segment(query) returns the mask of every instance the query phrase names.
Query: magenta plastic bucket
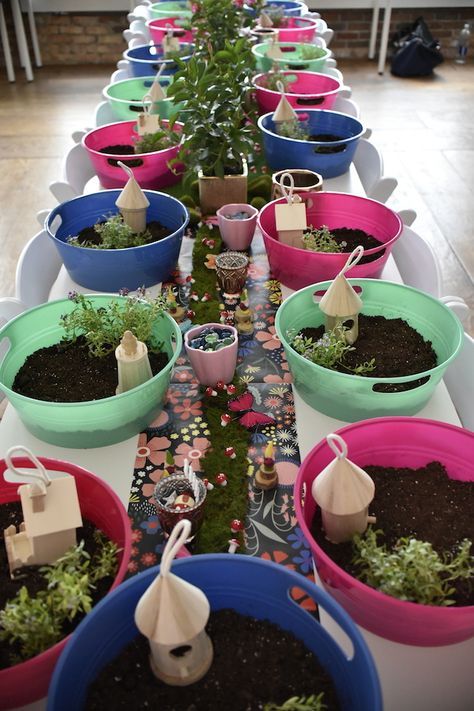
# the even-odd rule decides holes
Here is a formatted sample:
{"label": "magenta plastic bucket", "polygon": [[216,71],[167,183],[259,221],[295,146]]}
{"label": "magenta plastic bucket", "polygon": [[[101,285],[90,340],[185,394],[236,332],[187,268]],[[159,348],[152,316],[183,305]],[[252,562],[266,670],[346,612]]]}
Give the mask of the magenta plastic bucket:
{"label": "magenta plastic bucket", "polygon": [[[179,149],[179,144],[157,152],[131,155],[100,153],[100,149],[110,146],[125,144],[133,146],[134,138],[138,137],[135,120],[102,125],[90,131],[82,138],[82,143],[88,153],[101,184],[105,188],[119,188],[124,186],[128,179],[123,169],[117,164],[119,160],[133,168],[134,177],[142,188],[156,190],[175,184],[181,180],[181,174],[175,174],[168,165],[177,156]],[[175,129],[178,133],[182,130],[183,124],[175,123]],[[167,125],[168,121],[163,121],[163,125]]]}
{"label": "magenta plastic bucket", "polygon": [[193,31],[183,29],[183,24],[189,24],[189,21],[184,18],[173,16],[174,17],[161,18],[149,20],[146,24],[149,30],[151,38],[154,44],[161,44],[166,34],[169,27],[173,28],[173,36],[178,38],[180,42],[193,43]]}
{"label": "magenta plastic bucket", "polygon": [[[314,541],[311,530],[316,504],[310,493],[313,480],[335,457],[324,439],[312,449],[301,465],[295,485],[294,496],[298,523],[310,545],[319,575],[326,589],[344,608],[355,622],[378,636],[403,644],[421,646],[446,646],[468,639],[474,635],[474,606],[452,607],[431,606],[402,601],[382,593],[358,581],[339,567]],[[361,421],[337,430],[347,443],[350,460],[362,467],[368,465],[419,468],[432,461],[439,461],[444,465],[450,478],[465,481],[474,481],[472,458],[474,450],[474,433],[450,424],[413,417],[389,417]],[[304,488],[307,493],[302,503]]]}
{"label": "magenta plastic bucket", "polygon": [[[306,205],[307,223],[317,228],[326,225],[330,230],[339,227],[358,228],[373,236],[384,244],[379,247],[365,251],[365,255],[378,255],[373,261],[357,265],[351,269],[349,277],[357,278],[376,278],[380,276],[394,243],[402,235],[403,224],[398,214],[382,203],[363,197],[344,193],[322,192],[298,193]],[[275,205],[286,202],[284,197],[267,204],[259,213],[258,224],[262,232],[271,270],[272,277],[293,290],[298,290],[315,282],[333,279],[341,270],[348,258],[348,253],[325,253],[315,252],[290,246],[279,241],[275,221]]]}
{"label": "magenta plastic bucket", "polygon": [[[47,470],[64,472],[74,476],[76,483],[83,518],[90,520],[112,540],[116,542],[121,552],[119,556],[119,566],[111,590],[118,586],[125,576],[131,551],[131,529],[127,513],[122,503],[110,486],[101,479],[88,471],[69,462],[48,458],[38,457]],[[45,652],[26,661],[0,671],[0,706],[1,710],[14,709],[32,703],[46,696],[53,671],[58,659],[70,637],[70,635]],[[19,483],[9,483],[4,480],[3,475],[7,467],[3,458],[0,462],[0,505],[21,499],[17,493]],[[14,458],[15,467],[32,468],[32,463],[28,458]]]}
{"label": "magenta plastic bucket", "polygon": [[[341,84],[337,79],[321,73],[302,71],[286,71],[281,73],[292,79],[285,90],[285,95],[290,104],[296,109],[312,108],[331,109],[336,101],[337,95],[341,88]],[[252,83],[256,88],[256,96],[260,115],[275,111],[281,98],[280,92],[265,87],[269,74],[262,73],[255,76]]]}
{"label": "magenta plastic bucket", "polygon": [[310,43],[313,39],[318,30],[318,22],[321,26],[322,21],[318,20],[308,19],[301,17],[286,16],[282,18],[279,23],[277,28],[278,32],[278,40],[282,42],[306,42]]}

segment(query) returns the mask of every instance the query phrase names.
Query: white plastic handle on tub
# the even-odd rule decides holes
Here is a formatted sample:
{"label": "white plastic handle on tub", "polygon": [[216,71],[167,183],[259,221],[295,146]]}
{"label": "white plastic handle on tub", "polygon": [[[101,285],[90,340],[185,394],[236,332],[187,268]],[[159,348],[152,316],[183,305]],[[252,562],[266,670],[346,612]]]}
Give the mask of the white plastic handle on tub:
{"label": "white plastic handle on tub", "polygon": [[462,324],[466,323],[469,317],[470,313],[470,309],[468,305],[462,297],[447,295],[449,296],[444,296],[439,299],[442,303],[454,312],[461,322]]}

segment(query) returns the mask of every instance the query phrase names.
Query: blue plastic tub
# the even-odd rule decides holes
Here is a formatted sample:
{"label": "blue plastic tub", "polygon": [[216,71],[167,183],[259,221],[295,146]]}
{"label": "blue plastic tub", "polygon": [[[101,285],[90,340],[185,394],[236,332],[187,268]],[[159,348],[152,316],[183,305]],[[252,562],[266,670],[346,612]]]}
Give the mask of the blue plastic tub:
{"label": "blue plastic tub", "polygon": [[[209,599],[212,610],[231,608],[244,615],[269,620],[298,637],[315,655],[334,681],[342,709],[349,711],[381,711],[382,705],[379,683],[372,658],[361,635],[347,614],[329,595],[302,576],[282,566],[261,559],[238,555],[213,554],[190,557],[173,562],[173,573],[202,589]],[[79,711],[84,708],[88,687],[103,667],[119,654],[123,648],[137,636],[138,632],[134,622],[134,611],[138,600],[157,575],[158,567],[154,567],[127,581],[93,608],[76,630],[57,664],[48,693],[48,711]],[[335,620],[351,641],[354,650],[352,658],[348,659],[337,643],[313,616],[290,598],[290,591],[295,587],[302,589]]]}
{"label": "blue plastic tub", "polygon": [[[285,16],[290,17],[298,17],[302,16],[303,8],[303,3],[296,0],[292,1],[288,0],[270,0],[262,7],[262,12],[264,12],[271,16],[272,14],[279,13],[282,9]],[[254,17],[256,13],[254,9],[249,5],[245,5],[245,10]]]}
{"label": "blue plastic tub", "polygon": [[[267,113],[259,118],[258,125],[262,132],[266,160],[272,170],[295,169],[308,169],[318,173],[325,178],[331,178],[344,174],[349,168],[354,156],[359,138],[364,134],[365,129],[361,122],[353,117],[339,112],[313,109],[313,110],[297,110],[300,121],[308,122],[309,132],[315,134],[331,134],[342,137],[340,141],[320,142],[301,140],[281,136],[275,133],[275,125],[273,121],[273,113]],[[334,153],[319,153],[319,149],[330,146],[343,149]]]}
{"label": "blue plastic tub", "polygon": [[59,205],[50,212],[45,222],[45,228],[55,245],[72,280],[82,286],[95,291],[114,293],[125,287],[133,291],[140,286],[148,287],[168,279],[175,268],[178,260],[183,234],[189,220],[187,209],[179,200],[163,193],[152,191],[144,191],[150,203],[147,213],[147,221],[157,220],[174,232],[168,236],[152,244],[124,249],[110,250],[103,250],[74,246],[67,243],[67,238],[76,235],[84,227],[91,226],[108,215],[118,213],[115,203],[122,190],[108,190],[75,198]]}
{"label": "blue plastic tub", "polygon": [[[143,45],[127,50],[123,53],[123,57],[129,61],[132,73],[134,77],[149,76],[159,71],[164,63],[164,68],[162,72],[162,76],[171,75],[175,74],[178,69],[176,62],[173,58],[165,59],[162,45]],[[195,45],[190,43],[180,43],[180,50],[185,49],[189,50],[187,53],[179,58],[183,61],[188,61],[194,53]]]}

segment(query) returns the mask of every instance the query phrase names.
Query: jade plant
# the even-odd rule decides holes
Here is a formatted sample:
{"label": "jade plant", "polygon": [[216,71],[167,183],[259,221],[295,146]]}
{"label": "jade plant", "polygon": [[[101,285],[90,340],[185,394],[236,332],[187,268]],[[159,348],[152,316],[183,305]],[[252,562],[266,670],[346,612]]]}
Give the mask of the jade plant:
{"label": "jade plant", "polygon": [[73,621],[80,615],[86,614],[92,609],[92,593],[98,581],[104,578],[115,576],[118,564],[117,559],[118,548],[114,543],[106,538],[97,530],[95,536],[98,546],[98,553],[91,558],[85,549],[83,541],[68,551],[52,565],[41,567],[40,572],[44,579],[44,588],[32,597],[23,585],[15,597],[7,603],[4,609],[0,611],[0,640],[19,645],[21,659],[13,658],[13,662],[26,660],[48,649],[64,636],[63,628],[65,624]]}
{"label": "jade plant", "polygon": [[226,41],[234,42],[238,36],[243,24],[243,14],[241,8],[231,0],[200,0],[193,5],[195,7],[191,23],[196,33],[195,40],[197,50],[206,53],[210,43],[214,52],[225,49]]}
{"label": "jade plant", "polygon": [[313,363],[329,369],[336,369],[336,366],[341,367],[356,375],[363,375],[368,374],[375,369],[375,358],[351,368],[344,363],[344,357],[347,352],[355,350],[353,346],[349,345],[344,338],[344,328],[336,328],[326,332],[316,342],[312,337],[307,337],[299,333],[294,334],[290,333],[288,335],[291,345],[296,352]]}
{"label": "jade plant", "polygon": [[151,233],[147,230],[136,234],[128,224],[124,222],[121,214],[115,214],[107,218],[105,222],[99,222],[94,225],[94,230],[99,239],[96,241],[93,239],[82,239],[77,235],[69,237],[67,241],[71,246],[86,247],[92,249],[121,249],[145,245],[153,241]]}
{"label": "jade plant", "polygon": [[77,306],[70,312],[61,316],[61,324],[65,331],[64,341],[75,341],[80,336],[84,337],[88,346],[90,354],[96,357],[102,357],[114,351],[119,344],[124,333],[128,330],[132,331],[138,340],[147,344],[149,350],[156,352],[161,351],[164,345],[153,337],[153,328],[157,318],[162,315],[167,306],[167,301],[165,297],[159,296],[152,300],[143,300],[145,290],[141,289],[138,297],[127,296],[111,301],[100,308],[96,308],[93,302],[82,294],[71,292],[69,297]]}
{"label": "jade plant", "polygon": [[384,543],[379,544],[377,538],[383,533],[369,528],[364,535],[356,534],[353,539],[354,556],[353,563],[357,566],[359,579],[384,593],[405,601],[409,601],[427,605],[447,606],[455,604],[453,583],[459,580],[471,581],[474,574],[474,557],[470,552],[472,542],[466,538],[460,543],[456,552],[440,554],[434,550],[430,543],[412,538],[399,538],[390,551]]}
{"label": "jade plant", "polygon": [[317,252],[334,253],[341,253],[346,245],[344,241],[338,243],[326,225],[322,225],[321,228],[315,228],[311,225],[304,233],[302,239],[304,248],[311,251]]}
{"label": "jade plant", "polygon": [[317,695],[312,694],[312,695],[305,697],[292,697],[280,705],[272,703],[265,704],[264,711],[324,711],[328,708],[324,701],[324,692],[322,692]]}

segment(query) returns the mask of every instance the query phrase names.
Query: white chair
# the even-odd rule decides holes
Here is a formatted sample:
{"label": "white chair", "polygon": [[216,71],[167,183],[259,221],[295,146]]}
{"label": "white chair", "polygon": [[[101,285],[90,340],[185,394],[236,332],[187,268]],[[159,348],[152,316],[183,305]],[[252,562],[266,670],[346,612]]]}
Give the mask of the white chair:
{"label": "white chair", "polygon": [[54,197],[61,203],[83,194],[85,186],[90,179],[96,174],[87,153],[81,143],[76,143],[69,151],[64,160],[62,171],[62,180],[51,183],[49,187]]}
{"label": "white chair", "polygon": [[99,103],[96,107],[94,114],[94,127],[98,127],[107,124],[118,122],[118,120],[112,109],[110,105],[107,101]]}
{"label": "white chair", "polygon": [[339,92],[333,106],[333,110],[346,114],[358,119],[360,116],[360,111],[359,107],[354,100],[347,98],[342,97]]}
{"label": "white chair", "polygon": [[404,209],[402,210],[398,210],[398,213],[404,225],[411,226],[415,220],[417,216],[416,210],[410,209]]}
{"label": "white chair", "polygon": [[449,366],[444,376],[444,381],[462,424],[467,429],[474,430],[474,340],[466,332],[464,335],[464,344],[458,356]]}
{"label": "white chair", "polygon": [[383,159],[376,146],[364,138],[360,138],[353,161],[367,196],[378,201],[385,203],[396,188],[398,182],[395,178],[383,176]]}
{"label": "white chair", "polygon": [[77,130],[72,132],[71,136],[74,143],[80,143],[83,137],[87,132],[87,130],[83,129],[79,130]]}
{"label": "white chair", "polygon": [[392,248],[392,253],[404,284],[421,290],[439,299],[441,292],[441,272],[438,260],[430,245],[418,234],[405,224],[402,235],[394,244]]}
{"label": "white chair", "polygon": [[109,83],[112,84],[122,80],[125,80],[131,78],[128,70],[126,69],[117,69],[111,75]]}
{"label": "white chair", "polygon": [[132,32],[131,30],[124,30],[122,34],[130,49],[139,46],[148,45],[150,40],[148,36],[143,33]]}
{"label": "white chair", "polygon": [[327,28],[321,32],[318,36],[322,37],[328,47],[332,40],[334,36],[334,30],[330,29],[331,28]]}
{"label": "white chair", "polygon": [[58,275],[62,262],[58,252],[53,242],[45,230],[41,230],[26,244],[21,253],[17,264],[15,286],[15,296],[27,309],[47,302],[51,288]]}

